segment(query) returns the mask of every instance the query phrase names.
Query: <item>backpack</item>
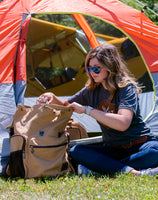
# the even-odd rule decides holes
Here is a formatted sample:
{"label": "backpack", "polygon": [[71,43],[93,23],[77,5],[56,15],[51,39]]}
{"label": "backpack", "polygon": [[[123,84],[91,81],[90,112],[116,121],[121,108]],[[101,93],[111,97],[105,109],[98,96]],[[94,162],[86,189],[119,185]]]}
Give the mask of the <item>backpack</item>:
{"label": "backpack", "polygon": [[65,130],[69,133],[70,141],[75,140],[81,139],[88,138],[88,135],[86,130],[84,126],[80,123],[76,121],[75,121],[71,118],[68,122]]}
{"label": "backpack", "polygon": [[32,107],[24,105],[19,104],[13,118],[13,129],[14,133],[11,133],[10,142],[10,154],[9,161],[6,168],[6,175],[14,177],[30,178],[62,175],[62,174],[74,171],[69,158],[69,135],[66,131],[66,127],[69,120],[73,112],[72,109],[67,107],[53,104],[41,104],[33,105]]}

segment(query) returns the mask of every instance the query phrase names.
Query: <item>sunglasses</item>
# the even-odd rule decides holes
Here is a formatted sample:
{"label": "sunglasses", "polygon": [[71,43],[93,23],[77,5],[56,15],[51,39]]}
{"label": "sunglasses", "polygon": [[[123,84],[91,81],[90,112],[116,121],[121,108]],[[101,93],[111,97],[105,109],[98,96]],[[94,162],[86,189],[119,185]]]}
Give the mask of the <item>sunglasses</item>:
{"label": "sunglasses", "polygon": [[100,67],[96,67],[98,66],[94,67],[87,67],[88,74],[89,73],[91,73],[91,69],[94,73],[99,74],[100,72]]}

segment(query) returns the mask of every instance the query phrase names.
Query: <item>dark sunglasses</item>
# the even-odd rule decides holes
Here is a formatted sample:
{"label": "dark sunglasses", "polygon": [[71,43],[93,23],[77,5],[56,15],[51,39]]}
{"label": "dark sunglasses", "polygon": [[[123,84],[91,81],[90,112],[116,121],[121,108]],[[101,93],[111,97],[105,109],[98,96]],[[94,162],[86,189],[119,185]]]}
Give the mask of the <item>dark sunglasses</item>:
{"label": "dark sunglasses", "polygon": [[100,72],[100,67],[96,67],[98,66],[94,67],[87,67],[88,74],[89,73],[91,73],[91,69],[94,73],[99,74]]}

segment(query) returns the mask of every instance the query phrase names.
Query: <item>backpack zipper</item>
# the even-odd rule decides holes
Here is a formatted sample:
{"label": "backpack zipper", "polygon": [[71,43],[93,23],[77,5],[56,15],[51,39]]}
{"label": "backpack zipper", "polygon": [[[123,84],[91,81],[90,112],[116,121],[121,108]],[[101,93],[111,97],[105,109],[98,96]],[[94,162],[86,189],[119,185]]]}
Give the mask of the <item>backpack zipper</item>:
{"label": "backpack zipper", "polygon": [[31,151],[31,153],[35,153],[34,152],[35,147],[36,149],[49,148],[54,148],[67,145],[69,143],[67,142],[62,144],[56,145],[40,146],[32,145],[30,145]]}

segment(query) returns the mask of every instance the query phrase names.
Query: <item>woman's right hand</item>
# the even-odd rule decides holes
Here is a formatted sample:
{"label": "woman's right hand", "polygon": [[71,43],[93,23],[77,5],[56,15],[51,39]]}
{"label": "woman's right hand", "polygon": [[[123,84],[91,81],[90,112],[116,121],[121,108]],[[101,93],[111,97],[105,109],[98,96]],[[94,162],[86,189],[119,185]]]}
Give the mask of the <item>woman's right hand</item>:
{"label": "woman's right hand", "polygon": [[37,98],[36,103],[37,104],[54,104],[63,105],[67,106],[69,104],[68,101],[69,100],[63,100],[58,97],[54,94],[50,92],[46,92],[48,93],[44,93]]}
{"label": "woman's right hand", "polygon": [[48,93],[44,93],[37,98],[36,103],[37,104],[51,104],[52,103],[54,98],[53,99],[54,95],[54,94],[50,92],[46,92]]}

